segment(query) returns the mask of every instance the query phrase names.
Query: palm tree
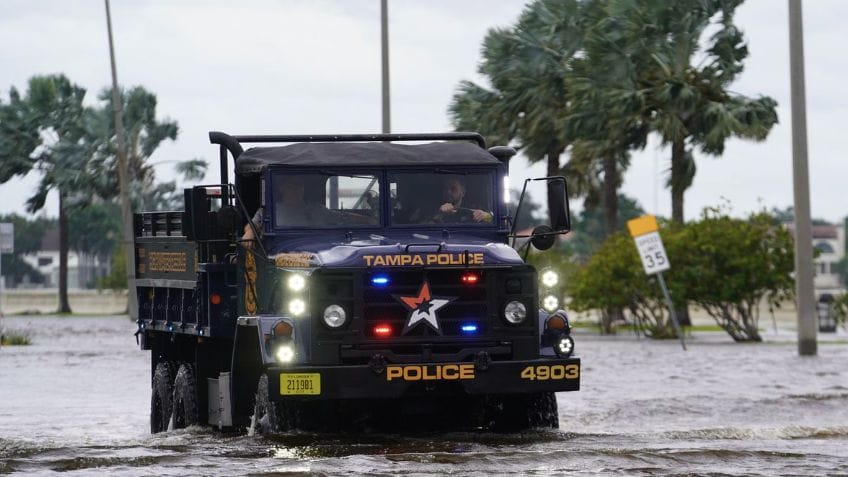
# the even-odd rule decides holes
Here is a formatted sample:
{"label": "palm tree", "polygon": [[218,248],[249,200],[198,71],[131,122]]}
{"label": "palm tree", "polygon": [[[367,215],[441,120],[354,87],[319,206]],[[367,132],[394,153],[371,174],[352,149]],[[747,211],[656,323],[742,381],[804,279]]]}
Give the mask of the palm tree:
{"label": "palm tree", "polygon": [[10,104],[0,106],[3,127],[0,131],[0,183],[4,183],[16,176],[23,176],[36,169],[43,175],[34,194],[26,202],[27,211],[31,213],[38,211],[44,206],[47,195],[51,190],[57,190],[59,197],[59,233],[60,249],[59,272],[59,313],[71,312],[68,299],[67,280],[69,242],[67,210],[69,199],[83,189],[87,171],[87,157],[80,146],[83,140],[88,109],[82,105],[87,90],[72,83],[64,75],[34,76],[29,80],[26,95],[22,98],[13,87],[10,91]]}
{"label": "palm tree", "polygon": [[[157,119],[157,96],[140,85],[125,91],[121,91],[123,120],[131,200],[135,210],[156,210],[172,207],[177,186],[174,181],[162,183],[156,181],[154,165],[149,159],[165,140],[176,140],[179,130],[177,122],[170,119]],[[117,191],[117,154],[115,136],[115,120],[112,105],[112,90],[108,87],[98,96],[103,103],[96,111],[96,118],[90,134],[95,145],[92,154],[103,179],[98,188],[100,195],[107,198],[114,198]],[[207,163],[201,159],[167,160],[160,162],[174,162],[185,180],[201,179],[205,174]]]}
{"label": "palm tree", "polygon": [[743,62],[748,53],[743,34],[733,23],[733,13],[742,0],[682,0],[673,2],[636,0],[616,0],[605,3],[604,8],[607,19],[597,33],[608,45],[606,57],[619,63],[618,71],[626,77],[632,89],[622,94],[642,108],[642,116],[648,120],[652,129],[671,150],[671,172],[668,183],[671,189],[673,221],[683,223],[684,192],[692,183],[696,169],[692,150],[696,147],[706,154],[719,155],[723,152],[725,140],[734,137],[763,141],[777,120],[776,103],[772,98],[764,96],[752,98],[729,91],[729,86],[743,69]]}
{"label": "palm tree", "polygon": [[571,141],[565,133],[565,118],[568,108],[566,81],[570,63],[580,48],[581,32],[578,1],[539,0],[527,6],[514,27],[490,29],[481,48],[483,58],[477,70],[491,82],[491,89],[469,81],[461,81],[448,111],[457,130],[476,130],[482,133],[490,143],[516,143],[517,148],[523,151],[531,163],[546,159],[548,176],[561,174],[560,158]]}

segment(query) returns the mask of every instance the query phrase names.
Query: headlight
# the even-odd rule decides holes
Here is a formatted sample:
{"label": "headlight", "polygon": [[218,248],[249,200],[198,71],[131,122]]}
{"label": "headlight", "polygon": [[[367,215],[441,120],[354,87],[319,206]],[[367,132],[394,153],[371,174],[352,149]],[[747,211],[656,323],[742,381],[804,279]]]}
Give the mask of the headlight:
{"label": "headlight", "polygon": [[303,275],[299,274],[293,274],[288,278],[287,283],[288,288],[292,291],[298,292],[304,289],[306,284],[306,281]]}
{"label": "headlight", "polygon": [[548,270],[543,273],[541,278],[542,284],[546,287],[550,288],[555,286],[558,282],[559,276],[554,270]]}
{"label": "headlight", "polygon": [[517,324],[523,321],[526,317],[526,309],[523,303],[516,301],[510,301],[506,306],[504,312],[506,318],[510,323]]}
{"label": "headlight", "polygon": [[294,360],[295,354],[293,346],[291,343],[284,343],[277,346],[274,354],[276,359],[280,363],[290,363]]}
{"label": "headlight", "polygon": [[566,358],[571,356],[574,350],[574,341],[572,337],[568,335],[561,334],[554,343],[554,351],[559,357]]}
{"label": "headlight", "polygon": [[345,311],[342,307],[338,305],[332,304],[327,307],[324,311],[323,317],[325,324],[331,328],[338,328],[345,324],[346,319],[346,315]]}
{"label": "headlight", "polygon": [[549,312],[554,312],[558,308],[559,304],[558,299],[553,295],[547,295],[543,300],[542,304],[544,309]]}
{"label": "headlight", "polygon": [[304,313],[306,306],[304,301],[300,299],[294,299],[289,302],[288,309],[291,314],[295,316],[298,316]]}

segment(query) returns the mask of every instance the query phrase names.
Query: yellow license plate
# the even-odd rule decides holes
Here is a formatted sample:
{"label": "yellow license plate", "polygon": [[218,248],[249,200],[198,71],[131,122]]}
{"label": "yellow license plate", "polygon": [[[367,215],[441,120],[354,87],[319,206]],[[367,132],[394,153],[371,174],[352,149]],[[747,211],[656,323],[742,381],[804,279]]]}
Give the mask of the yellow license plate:
{"label": "yellow license plate", "polygon": [[321,388],[320,373],[314,373],[296,374],[294,373],[280,373],[280,395],[321,395]]}

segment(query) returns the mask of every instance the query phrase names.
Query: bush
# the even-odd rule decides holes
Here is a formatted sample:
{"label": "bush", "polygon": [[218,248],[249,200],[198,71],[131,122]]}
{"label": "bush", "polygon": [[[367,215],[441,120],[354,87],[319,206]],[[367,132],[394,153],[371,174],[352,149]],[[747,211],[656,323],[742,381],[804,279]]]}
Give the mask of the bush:
{"label": "bush", "polygon": [[736,219],[721,215],[717,209],[706,209],[701,220],[684,226],[674,245],[675,253],[670,259],[677,269],[676,277],[683,286],[685,296],[705,310],[735,341],[762,341],[758,331],[759,305],[764,299],[772,310],[782,301],[793,298],[794,281],[791,275],[794,269],[793,240],[787,229],[774,226],[772,218],[764,213],[753,215],[746,220]]}
{"label": "bush", "polygon": [[837,296],[834,301],[833,304],[834,315],[836,320],[837,325],[840,325],[844,327],[848,328],[848,293],[844,293]]}
{"label": "bush", "polygon": [[627,309],[644,328],[646,335],[657,338],[667,338],[675,336],[668,315],[668,311],[662,299],[661,291],[654,277],[646,277],[632,239],[628,234],[619,233],[609,237],[597,250],[586,264],[574,273],[568,285],[568,290],[572,300],[571,306],[575,311],[604,310],[611,308]]}
{"label": "bush", "polygon": [[97,280],[97,285],[98,289],[126,290],[128,287],[127,282],[126,259],[124,251],[123,245],[116,247],[112,257],[112,266],[109,274]]}
{"label": "bush", "polygon": [[[793,270],[792,238],[787,230],[773,226],[771,217],[766,214],[756,214],[744,220],[723,216],[718,209],[706,209],[700,221],[676,227],[666,227],[661,233],[672,267],[666,274],[670,294],[675,305],[680,306],[687,300],[699,304],[735,341],[762,341],[758,331],[759,305],[763,299],[773,308],[781,301],[791,298],[795,287],[791,274]],[[573,308],[578,311],[619,307],[629,310],[650,336],[666,338],[674,335],[656,278],[645,276],[632,238],[623,233],[612,236],[599,248],[586,265],[575,273],[569,286]]]}
{"label": "bush", "polygon": [[0,329],[0,346],[31,345],[31,339],[29,333],[25,332],[11,331]]}

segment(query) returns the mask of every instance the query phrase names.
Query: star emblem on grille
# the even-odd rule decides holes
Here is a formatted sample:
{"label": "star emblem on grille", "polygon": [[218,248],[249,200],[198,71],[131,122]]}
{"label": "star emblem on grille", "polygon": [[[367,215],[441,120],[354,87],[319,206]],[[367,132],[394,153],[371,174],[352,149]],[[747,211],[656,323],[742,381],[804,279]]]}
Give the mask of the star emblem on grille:
{"label": "star emblem on grille", "polygon": [[426,279],[419,290],[417,295],[413,296],[408,296],[392,295],[399,301],[410,311],[407,322],[402,333],[405,334],[418,324],[423,321],[432,329],[438,333],[442,334],[437,317],[436,312],[450,302],[456,299],[456,297],[435,297],[431,296],[429,283]]}

